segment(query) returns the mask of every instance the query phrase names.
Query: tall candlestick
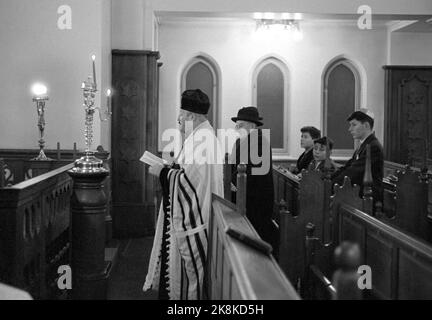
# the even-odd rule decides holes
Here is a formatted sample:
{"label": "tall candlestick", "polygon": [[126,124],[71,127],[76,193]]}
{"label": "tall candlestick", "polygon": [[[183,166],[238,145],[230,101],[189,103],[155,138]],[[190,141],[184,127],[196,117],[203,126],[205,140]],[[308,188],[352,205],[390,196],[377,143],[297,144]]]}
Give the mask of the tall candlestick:
{"label": "tall candlestick", "polygon": [[31,160],[52,160],[45,155],[44,150],[45,143],[44,136],[45,122],[44,118],[45,108],[45,103],[48,99],[47,92],[47,86],[38,83],[32,86],[33,97],[33,101],[36,102],[36,107],[38,115],[38,119],[39,137],[40,137],[39,142],[40,151],[38,156]]}
{"label": "tall candlestick", "polygon": [[96,82],[97,84],[96,77],[96,73],[95,62],[96,56],[94,55],[92,55],[93,71],[93,81],[95,88],[97,87]]}
{"label": "tall candlestick", "polygon": [[106,92],[107,98],[107,111],[110,112],[110,102],[111,90],[109,89],[108,88]]}

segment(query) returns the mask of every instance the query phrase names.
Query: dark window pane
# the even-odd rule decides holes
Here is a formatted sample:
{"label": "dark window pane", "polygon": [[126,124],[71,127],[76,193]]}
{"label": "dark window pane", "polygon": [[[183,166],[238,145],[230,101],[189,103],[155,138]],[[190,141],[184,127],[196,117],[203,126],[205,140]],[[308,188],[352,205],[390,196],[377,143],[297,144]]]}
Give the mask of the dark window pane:
{"label": "dark window pane", "polygon": [[213,86],[214,80],[210,69],[202,62],[198,62],[191,67],[188,72],[186,76],[186,89],[199,89],[203,91],[209,98],[210,104],[210,108],[208,114],[208,119],[211,124],[214,125],[213,120],[214,101],[213,96]]}
{"label": "dark window pane", "polygon": [[335,141],[334,149],[354,149],[354,143],[352,137],[348,131],[348,123],[346,119],[355,109],[355,78],[353,73],[349,68],[344,65],[340,64],[332,70],[328,78],[327,122],[327,135]]}
{"label": "dark window pane", "polygon": [[284,148],[283,142],[284,138],[283,136],[284,116],[284,79],[281,71],[274,63],[269,63],[262,68],[257,77],[257,107],[261,116],[264,118],[264,126],[261,128],[271,129],[271,143],[273,148]]}

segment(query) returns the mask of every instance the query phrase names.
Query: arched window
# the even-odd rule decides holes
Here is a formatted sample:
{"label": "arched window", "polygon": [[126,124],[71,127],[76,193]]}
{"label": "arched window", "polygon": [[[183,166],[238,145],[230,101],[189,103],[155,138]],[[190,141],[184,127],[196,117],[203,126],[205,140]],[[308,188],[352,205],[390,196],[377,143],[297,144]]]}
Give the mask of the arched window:
{"label": "arched window", "polygon": [[208,121],[212,124],[213,128],[217,129],[219,124],[218,115],[218,93],[218,85],[220,76],[216,64],[209,58],[202,56],[197,56],[190,61],[185,68],[182,74],[181,89],[182,92],[189,89],[199,89],[206,93],[209,98],[211,106],[208,115]]}
{"label": "arched window", "polygon": [[340,58],[329,64],[324,73],[323,82],[323,100],[324,104],[323,113],[323,133],[334,140],[334,155],[345,156],[350,156],[354,147],[354,141],[348,130],[348,124],[346,120],[351,113],[360,108],[361,100],[361,78],[359,72],[352,62],[345,58]]}
{"label": "arched window", "polygon": [[288,122],[287,116],[288,88],[288,70],[285,64],[280,60],[274,57],[269,57],[260,62],[255,69],[253,75],[253,103],[258,109],[260,114],[264,119],[263,129],[270,129],[271,142],[274,154],[288,153],[287,121]]}

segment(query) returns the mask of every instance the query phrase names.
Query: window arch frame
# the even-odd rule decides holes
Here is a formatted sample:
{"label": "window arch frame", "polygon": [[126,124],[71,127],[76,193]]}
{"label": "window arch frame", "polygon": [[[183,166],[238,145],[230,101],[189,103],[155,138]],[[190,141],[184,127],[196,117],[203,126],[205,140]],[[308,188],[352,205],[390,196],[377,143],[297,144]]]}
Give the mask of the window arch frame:
{"label": "window arch frame", "polygon": [[[354,104],[354,111],[356,111],[363,107],[365,102],[365,90],[364,92],[365,85],[364,72],[360,65],[349,58],[344,56],[340,56],[331,60],[324,68],[322,79],[322,88],[321,92],[322,100],[322,129],[323,135],[327,135],[327,129],[328,121],[327,117],[328,113],[328,82],[331,72],[338,66],[342,65],[348,68],[353,73],[355,85]],[[351,157],[353,152],[358,146],[358,141],[355,139],[352,149],[333,149],[333,156],[347,157]]]}
{"label": "window arch frame", "polygon": [[266,65],[270,64],[274,64],[281,72],[284,80],[283,89],[283,148],[272,148],[272,152],[273,156],[287,155],[289,150],[288,127],[289,103],[289,84],[290,76],[289,69],[286,63],[280,58],[274,55],[270,55],[263,58],[258,61],[255,65],[253,69],[252,78],[252,102],[254,107],[255,105],[258,109],[257,102],[257,82],[258,76],[261,71]]}
{"label": "window arch frame", "polygon": [[199,54],[190,59],[189,61],[183,69],[181,74],[180,89],[181,94],[186,90],[186,81],[188,73],[193,66],[198,63],[203,63],[210,71],[212,76],[213,82],[212,88],[213,88],[212,96],[213,96],[212,114],[213,118],[213,127],[216,131],[221,123],[220,118],[220,85],[221,77],[220,70],[218,66],[215,61],[211,57],[204,54]]}

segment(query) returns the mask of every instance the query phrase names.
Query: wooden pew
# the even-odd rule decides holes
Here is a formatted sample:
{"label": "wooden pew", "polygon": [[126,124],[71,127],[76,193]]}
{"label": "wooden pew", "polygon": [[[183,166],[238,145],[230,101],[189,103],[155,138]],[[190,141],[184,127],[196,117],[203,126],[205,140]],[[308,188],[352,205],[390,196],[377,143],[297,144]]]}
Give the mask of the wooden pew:
{"label": "wooden pew", "polygon": [[279,222],[279,218],[277,218],[279,214],[279,206],[281,202],[287,206],[287,210],[293,215],[298,215],[298,200],[299,180],[294,178],[292,174],[289,171],[289,170],[280,166],[273,165],[273,178],[275,199],[274,208],[274,216],[276,217],[275,221]]}
{"label": "wooden pew", "polygon": [[57,270],[58,266],[70,264],[71,255],[70,200],[72,189],[72,180],[66,172],[74,166],[70,164],[53,171],[41,175],[10,187],[0,188],[0,281],[24,290],[30,293],[33,298],[42,299],[63,297],[68,294],[60,291],[57,286],[58,275]]}
{"label": "wooden pew", "polygon": [[[305,257],[310,250],[307,244],[307,235],[303,227],[306,223],[311,224],[312,221],[318,225],[325,226],[324,221],[328,221],[329,205],[329,199],[331,192],[331,184],[329,179],[329,175],[325,176],[318,172],[308,172],[304,171],[302,183],[299,192],[302,205],[302,215],[292,216],[286,209],[283,215],[286,216],[281,218],[281,222],[284,223],[289,219],[293,219],[290,225],[291,229],[283,234],[291,237],[292,242],[287,241],[285,244],[289,245],[289,250],[285,252],[283,263],[290,268],[294,263],[297,269],[291,269],[293,273],[297,272],[299,276],[295,279],[303,280],[305,275],[304,270],[306,264],[310,263],[311,259],[306,261]],[[243,204],[246,198],[246,177],[244,165],[239,165],[237,181],[238,190],[237,195],[238,202],[236,206],[225,199],[226,210],[230,208],[236,211],[237,217],[243,224],[248,225],[252,228],[255,238],[259,239],[259,237],[245,216],[244,208]],[[333,289],[333,299],[340,299],[352,297],[356,295],[356,288],[353,287],[351,282],[345,280],[352,278],[352,268],[347,270],[346,266],[349,259],[345,259],[340,265],[341,269],[337,270],[337,280]],[[215,241],[222,238],[222,235],[215,236],[213,221],[211,231],[213,234],[210,238],[209,252],[213,252],[210,256],[208,268],[218,269],[212,257],[215,253],[220,256],[221,254],[215,246]],[[331,233],[329,227],[322,227],[318,229],[322,242],[328,241],[327,238],[330,238]],[[314,260],[315,265],[325,265],[321,262],[317,263],[324,255],[314,255]],[[213,214],[211,218],[218,217],[222,220],[221,214],[222,210],[217,214]],[[310,205],[305,204],[312,198],[314,204]],[[208,279],[216,279],[215,275],[209,274]],[[216,286],[216,292],[220,292],[220,288]],[[300,232],[294,233],[302,228],[303,233]],[[296,286],[301,287],[300,280]],[[226,270],[228,266],[225,266],[221,269]],[[208,283],[218,283],[212,280]],[[344,249],[341,254],[343,256],[345,252]],[[267,256],[274,260],[272,256],[268,255]],[[322,207],[327,209],[320,211]],[[321,195],[326,193],[327,197]],[[210,292],[209,297],[213,294]],[[262,290],[270,290],[265,288]],[[337,288],[339,288],[339,295]]]}
{"label": "wooden pew", "polygon": [[282,300],[300,299],[295,290],[282,271],[274,258],[270,255],[265,254],[227,235],[225,231],[228,225],[257,240],[260,238],[246,217],[241,213],[237,211],[237,207],[232,203],[213,194],[212,214],[210,219],[209,246],[206,273],[208,298],[212,300],[224,299],[229,300],[237,299],[242,300],[271,299]]}
{"label": "wooden pew", "polygon": [[377,214],[377,218],[404,231],[408,232],[427,241],[432,242],[432,216],[428,213],[429,199],[429,179],[426,173],[411,168],[407,166],[402,170],[395,171],[393,181],[389,182],[390,187],[386,187],[384,191],[384,197],[383,210]]}
{"label": "wooden pew", "polygon": [[386,224],[367,214],[347,204],[340,204],[334,212],[338,231],[335,241],[339,242],[347,240],[358,244],[363,252],[362,263],[371,267],[372,275],[372,288],[368,294],[371,298],[388,299],[432,299],[432,247],[426,243]]}
{"label": "wooden pew", "polygon": [[[412,236],[373,217],[370,213],[358,209],[358,207],[368,208],[369,202],[364,199],[356,198],[358,194],[358,186],[351,186],[349,178],[345,178],[344,185],[338,188],[332,198],[332,209],[331,213],[332,229],[332,242],[323,245],[315,235],[315,227],[312,223],[307,225],[305,272],[305,284],[308,290],[304,293],[304,297],[314,299],[330,299],[334,286],[329,283],[330,276],[335,269],[331,254],[334,248],[344,241],[358,244],[362,253],[361,264],[370,266],[372,271],[372,289],[365,291],[365,297],[375,299],[432,299],[432,246],[418,238]],[[316,258],[321,256],[321,260]]]}

